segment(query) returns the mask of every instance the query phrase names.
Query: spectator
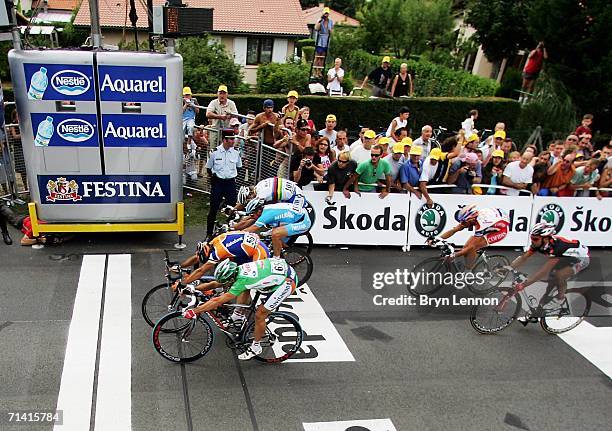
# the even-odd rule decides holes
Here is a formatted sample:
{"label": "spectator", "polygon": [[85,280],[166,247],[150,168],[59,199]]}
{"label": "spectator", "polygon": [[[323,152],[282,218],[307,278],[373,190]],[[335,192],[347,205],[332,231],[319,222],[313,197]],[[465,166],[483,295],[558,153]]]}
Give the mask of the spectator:
{"label": "spectator", "polygon": [[447,154],[442,152],[441,148],[433,148],[428,156],[423,163],[422,173],[419,179],[419,188],[429,207],[433,207],[433,201],[428,192],[427,187],[430,181],[434,180],[440,164],[440,160],[446,157]]}
{"label": "spectator", "polygon": [[543,61],[548,58],[547,52],[543,41],[540,41],[535,49],[530,52],[522,74],[523,79],[522,83],[521,94],[519,98],[519,103],[523,103],[527,102],[529,96],[531,96],[533,92],[535,82],[538,77],[543,65]]}
{"label": "spectator", "polygon": [[474,133],[472,133],[467,139],[464,149],[464,153],[468,153],[475,152],[479,144],[479,136]]}
{"label": "spectator", "polygon": [[[278,150],[290,156],[294,151],[293,147],[294,143],[294,120],[290,117],[283,117],[283,127],[280,131],[280,138],[274,143],[274,147]],[[289,164],[289,160],[287,156],[277,152],[271,165],[278,166],[277,176],[283,178],[287,178]],[[287,131],[287,130],[291,132],[291,139]]]}
{"label": "spectator", "polygon": [[[436,170],[432,178],[428,179],[426,186],[431,185],[436,185],[445,184],[450,164],[462,151],[461,145],[456,136],[451,136],[443,141],[441,145],[441,151],[440,158],[436,165]],[[444,189],[432,189],[431,193],[444,192]]]}
{"label": "spectator", "polygon": [[508,163],[514,162],[519,160],[521,156],[520,152],[516,151],[514,151],[510,153],[508,159]]}
{"label": "spectator", "polygon": [[383,152],[381,157],[384,158],[389,154],[388,149],[390,141],[391,141],[389,137],[383,136],[384,137],[380,137],[376,143],[376,145],[380,146],[382,148]]}
{"label": "spectator", "polygon": [[612,186],[612,158],[608,158],[606,165],[603,170],[603,173],[601,174],[596,195],[597,199],[601,199],[609,196],[609,192],[598,189],[609,188]]}
{"label": "spectator", "polygon": [[263,143],[269,146],[273,146],[275,142],[275,138],[278,134],[280,123],[279,116],[274,112],[274,103],[270,98],[263,101],[263,107],[264,111],[256,116],[250,129],[250,134],[253,135],[263,130]]}
{"label": "spectator", "polygon": [[589,189],[595,185],[600,176],[597,168],[599,164],[599,160],[595,159],[590,159],[586,165],[576,168],[573,176],[570,182],[570,186],[569,188],[575,191],[575,196],[588,197],[590,192]]}
{"label": "spectator", "polygon": [[337,132],[336,139],[336,145],[331,149],[335,152],[336,158],[341,153],[349,150],[347,133],[343,130],[341,130]]}
{"label": "spectator", "polygon": [[[501,122],[497,122],[494,128],[494,134],[487,137],[485,141],[485,145],[488,147],[492,147],[493,145],[493,150],[498,149],[500,149],[501,144],[505,138],[506,136],[505,127],[505,123]],[[496,141],[495,138],[496,132],[500,132],[498,131],[503,131],[503,137],[504,137],[501,142]],[[495,141],[495,147],[493,144]]]}
{"label": "spectator", "polygon": [[235,179],[238,173],[237,169],[242,167],[242,160],[240,154],[234,147],[233,139],[229,138],[225,138],[222,145],[218,146],[215,151],[211,154],[206,166],[209,174],[211,186],[210,207],[207,220],[207,236],[209,241],[212,235],[217,213],[223,198],[225,198],[227,204],[233,206],[236,202],[237,195]]}
{"label": "spectator", "polygon": [[504,153],[504,159],[506,162],[509,161],[510,157],[510,153],[515,150],[515,146],[511,138],[506,138],[502,144],[501,148]]}
{"label": "spectator", "polygon": [[555,163],[559,160],[561,159],[563,152],[565,148],[562,140],[554,140],[552,145],[550,165],[551,163],[551,165]]}
{"label": "spectator", "polygon": [[208,132],[202,127],[196,127],[193,139],[196,145],[196,149],[198,162],[198,167],[197,178],[203,178],[203,170],[205,166],[206,162],[206,157],[208,154],[208,148],[209,144],[208,137]]}
{"label": "spectator", "polygon": [[433,131],[431,125],[426,125],[422,127],[422,132],[420,137],[414,140],[413,145],[422,147],[422,157],[425,158],[428,156],[431,149],[431,143],[430,139],[432,135]]}
{"label": "spectator", "polygon": [[571,134],[567,136],[565,141],[564,144],[564,149],[567,149],[571,146],[577,146],[579,141],[579,137],[576,135]]}
{"label": "spectator", "polygon": [[[497,186],[502,184],[504,168],[505,168],[504,159],[504,152],[500,149],[496,149],[491,153],[490,163],[486,164],[483,170],[483,184],[488,184]],[[498,188],[488,188],[487,194],[492,195],[498,194]]]}
{"label": "spectator", "polygon": [[290,90],[287,95],[287,99],[288,103],[282,108],[283,119],[287,117],[292,119],[296,121],[300,110],[296,103],[298,99],[298,93],[294,90]]}
{"label": "spectator", "polygon": [[393,82],[391,88],[391,93],[392,97],[413,97],[413,82],[406,63],[402,63],[400,66],[400,70],[398,74],[394,77]]}
{"label": "spectator", "polygon": [[300,187],[304,187],[317,179],[313,161],[315,154],[314,148],[310,147],[306,147],[303,152],[294,154],[291,159],[291,170],[293,179]]}
{"label": "spectator", "polygon": [[341,67],[343,61],[339,58],[336,58],[334,62],[334,67],[329,69],[327,76],[327,84],[328,94],[342,94],[343,92],[342,84],[345,72]]}
{"label": "spectator", "polygon": [[330,147],[329,141],[327,137],[322,137],[317,141],[316,148],[316,152],[314,157],[313,162],[315,166],[315,171],[322,179],[327,173],[329,167],[335,160],[335,153]]}
{"label": "spectator", "polygon": [[323,14],[314,27],[318,34],[317,37],[315,49],[315,60],[314,64],[315,68],[315,76],[320,77],[322,73],[320,72],[324,65],[323,63],[327,53],[330,35],[332,33],[334,25],[333,21],[329,18],[330,10],[328,6],[323,9]]}
{"label": "spectator", "polygon": [[326,178],[328,186],[328,195],[326,199],[327,204],[332,204],[333,195],[335,190],[342,190],[348,198],[350,195],[350,191],[353,191],[353,186],[349,187],[344,191],[345,186],[357,168],[357,163],[350,159],[350,154],[347,150],[338,154],[337,162],[335,162],[329,167]]}
{"label": "spectator", "polygon": [[401,142],[402,142],[402,140],[408,136],[408,132],[406,128],[404,127],[399,127],[401,128],[396,128],[392,136],[391,135],[392,143]]}
{"label": "spectator", "polygon": [[594,118],[592,114],[585,114],[582,120],[581,125],[577,127],[573,135],[580,136],[583,134],[587,134],[592,135],[591,124],[592,126],[593,118]]}
{"label": "spectator", "polygon": [[578,154],[582,154],[585,160],[590,159],[593,151],[593,147],[591,143],[591,138],[592,138],[591,134],[585,133],[579,136],[578,149]]}
{"label": "spectator", "polygon": [[[487,166],[491,160],[493,151],[500,149],[506,137],[506,133],[502,130],[497,130],[493,135],[488,137],[485,141],[486,155],[484,156],[483,167]],[[497,124],[503,124],[502,122]]]}
{"label": "spectator", "polygon": [[456,186],[451,189],[451,193],[460,194],[472,194],[472,185],[475,184],[481,183],[482,173],[481,163],[475,153],[464,153],[453,161],[450,167],[447,179],[447,183]]}
{"label": "spectator", "polygon": [[[398,142],[392,146],[392,153],[383,158],[390,166],[391,186],[390,192],[397,192],[402,189],[401,184],[399,180],[399,172],[401,167],[404,162],[404,147],[402,143]],[[380,181],[383,178],[379,178]]]}
{"label": "spectator", "polygon": [[532,192],[537,195],[547,177],[547,172],[551,165],[551,155],[549,151],[544,151],[537,157],[533,159],[537,161],[534,165],[533,182],[533,188]]}
{"label": "spectator", "polygon": [[399,173],[402,189],[415,194],[420,200],[421,196],[421,192],[419,190],[419,184],[421,176],[423,163],[421,159],[423,151],[422,147],[412,144],[409,154],[409,159],[404,162],[401,167]]}
{"label": "spectator", "polygon": [[[229,126],[229,121],[233,115],[230,114],[237,114],[238,112],[235,104],[232,100],[228,99],[228,90],[226,85],[219,85],[217,92],[217,99],[212,100],[207,107],[206,114],[206,119],[213,120],[212,125],[219,129],[225,128]],[[214,136],[214,140],[215,146],[219,144],[220,140],[220,136]]]}
{"label": "spectator", "polygon": [[300,117],[307,122],[309,129],[309,133],[315,132],[316,128],[313,121],[309,118],[310,114],[310,108],[307,106],[305,106],[301,108],[300,113]]}
{"label": "spectator", "polygon": [[2,235],[3,240],[6,245],[12,245],[13,242],[9,234],[7,224],[7,218],[4,213],[4,205],[3,201],[0,201],[0,231]]}
{"label": "spectator", "polygon": [[599,162],[598,169],[600,176],[603,175],[603,172],[607,164],[609,158],[612,157],[612,141],[604,146],[601,150],[594,153],[592,157],[598,157]]}
{"label": "spectator", "polygon": [[356,140],[350,145],[350,149],[351,151],[356,148],[363,145],[364,135],[367,130],[370,130],[366,127],[361,127],[359,132],[358,135],[359,136],[357,140]]}
{"label": "spectator", "polygon": [[574,153],[568,150],[565,150],[560,160],[559,160],[548,169],[547,174],[548,176],[544,182],[538,194],[542,196],[573,196],[573,190],[569,189],[570,182],[575,172],[575,168],[573,164],[575,157]]}
{"label": "spectator", "polygon": [[349,199],[348,188],[354,184],[354,191],[360,196],[360,191],[367,192],[375,192],[379,177],[385,177],[385,185],[379,196],[381,199],[386,197],[389,192],[391,184],[391,177],[390,175],[391,169],[389,165],[386,161],[381,159],[382,151],[381,147],[377,145],[371,149],[371,156],[369,160],[359,163],[354,174],[352,175],[350,180],[345,185],[343,191],[344,195]]}
{"label": "spectator", "polygon": [[334,146],[336,141],[337,133],[335,129],[337,122],[335,114],[329,114],[326,118],[326,124],[325,129],[319,130],[319,134],[322,138],[323,136],[327,137],[331,145]]}
{"label": "spectator", "polygon": [[387,97],[389,88],[392,78],[392,73],[390,67],[390,56],[385,56],[382,61],[382,65],[374,70],[368,75],[365,77],[361,88],[365,88],[368,82],[370,80],[373,88],[372,92],[372,96],[377,97]]}
{"label": "spectator", "polygon": [[357,146],[353,148],[353,145],[351,148],[351,159],[355,161],[358,165],[363,162],[369,162],[371,158],[371,151],[376,135],[373,130],[367,130],[363,136],[363,141],[362,145]]}
{"label": "spectator", "polygon": [[296,132],[293,140],[294,146],[293,153],[302,153],[306,147],[311,147],[311,136],[309,133],[311,130],[306,120],[305,119],[301,119],[297,121],[296,128]]}
{"label": "spectator", "polygon": [[390,124],[388,128],[385,136],[390,137],[394,136],[397,129],[402,128],[406,129],[408,119],[410,114],[408,108],[404,106],[400,108],[398,116],[393,119]]}
{"label": "spectator", "polygon": [[520,160],[510,163],[505,167],[503,175],[502,185],[510,188],[501,190],[500,191],[501,193],[509,196],[517,196],[520,194],[519,190],[527,190],[532,183],[534,170],[530,163],[532,159],[533,155],[527,152],[521,156]]}
{"label": "spectator", "polygon": [[468,115],[469,115],[468,118],[461,123],[461,129],[463,129],[465,133],[465,136],[470,136],[474,133],[475,125],[475,121],[477,120],[478,116],[478,111],[476,110],[471,110]]}
{"label": "spectator", "polygon": [[195,120],[196,116],[199,112],[198,104],[197,99],[192,97],[192,93],[190,87],[184,87],[183,90],[182,122],[183,124],[183,135],[187,137],[187,145],[189,146],[193,139],[194,130],[195,126]]}
{"label": "spectator", "polygon": [[404,159],[405,161],[410,159],[410,150],[413,143],[413,141],[410,137],[406,137],[401,140],[401,142],[404,147]]}

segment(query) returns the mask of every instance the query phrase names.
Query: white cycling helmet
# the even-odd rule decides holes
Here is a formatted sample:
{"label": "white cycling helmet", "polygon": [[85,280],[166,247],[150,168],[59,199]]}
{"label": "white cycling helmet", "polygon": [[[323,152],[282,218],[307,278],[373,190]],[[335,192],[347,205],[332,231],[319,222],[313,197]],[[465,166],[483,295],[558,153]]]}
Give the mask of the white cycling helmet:
{"label": "white cycling helmet", "polygon": [[265,201],[263,199],[257,198],[253,198],[255,199],[250,200],[246,206],[245,211],[247,215],[249,215],[255,212],[264,205]]}
{"label": "white cycling helmet", "polygon": [[474,219],[478,216],[479,213],[475,204],[471,204],[464,207],[460,210],[457,216],[457,218],[459,222],[465,222]]}
{"label": "white cycling helmet", "polygon": [[249,197],[251,193],[251,189],[247,186],[241,186],[238,192],[237,200],[239,204],[243,205],[243,206],[247,204],[248,200]]}
{"label": "white cycling helmet", "polygon": [[544,222],[540,222],[533,226],[530,232],[530,235],[535,236],[550,236],[554,234],[556,229],[554,225],[550,223]]}

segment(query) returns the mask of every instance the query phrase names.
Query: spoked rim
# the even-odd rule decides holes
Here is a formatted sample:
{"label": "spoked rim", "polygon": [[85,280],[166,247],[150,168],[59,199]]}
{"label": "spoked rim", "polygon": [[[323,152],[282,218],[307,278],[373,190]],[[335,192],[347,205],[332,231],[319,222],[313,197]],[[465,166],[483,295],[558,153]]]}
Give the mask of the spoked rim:
{"label": "spoked rim", "polygon": [[590,299],[583,293],[577,290],[570,289],[566,293],[566,300],[563,306],[553,310],[545,310],[546,315],[540,319],[540,323],[543,330],[550,334],[560,334],[568,331],[576,327],[585,320],[590,310]]}
{"label": "spoked rim", "polygon": [[152,288],[145,296],[142,302],[141,309],[143,317],[149,326],[153,327],[158,320],[165,315],[174,310],[171,304],[174,297],[174,293],[170,287],[165,283],[163,283]]}
{"label": "spoked rim", "polygon": [[478,332],[482,334],[494,334],[506,328],[513,323],[520,309],[520,300],[518,296],[507,299],[510,291],[508,290],[496,290],[488,295],[489,298],[496,299],[489,305],[477,305],[472,308],[470,316],[470,322],[473,328]]}
{"label": "spoked rim", "polygon": [[283,257],[290,266],[296,271],[298,278],[298,286],[300,286],[307,282],[311,276],[313,271],[313,263],[311,258],[302,248],[290,247],[283,250]]}
{"label": "spoked rim", "polygon": [[185,319],[180,312],[174,312],[165,316],[154,326],[152,335],[154,347],[159,354],[166,359],[172,362],[181,363],[190,362],[200,358],[206,355],[212,346],[213,338],[213,333],[210,324],[202,318],[194,319]]}
{"label": "spoked rim", "polygon": [[510,264],[509,260],[504,255],[493,255],[488,257],[488,262],[481,261],[473,270],[474,274],[482,273],[484,277],[484,282],[482,284],[475,282],[468,285],[469,290],[476,295],[485,295],[497,289],[505,279],[507,275],[507,271],[503,272],[502,269]]}
{"label": "spoked rim", "polygon": [[[409,294],[417,297],[430,295],[434,293],[444,286],[444,283],[437,283],[436,274],[442,273],[441,282],[444,278],[444,274],[449,271],[449,268],[442,258],[436,257],[426,259],[415,265],[412,272],[415,274],[421,273],[426,275],[430,274],[432,277],[429,282],[427,278],[420,278],[418,284],[414,285],[406,285]],[[421,282],[425,280],[425,284]]]}
{"label": "spoked rim", "polygon": [[[263,349],[261,353],[254,358],[260,361],[270,363],[276,363],[284,361],[292,357],[300,348],[303,338],[303,331],[298,321],[289,314],[280,312],[274,312],[269,315],[266,322],[266,331],[260,343]],[[250,346],[253,340],[255,323],[253,320],[246,329],[242,340],[244,347]]]}

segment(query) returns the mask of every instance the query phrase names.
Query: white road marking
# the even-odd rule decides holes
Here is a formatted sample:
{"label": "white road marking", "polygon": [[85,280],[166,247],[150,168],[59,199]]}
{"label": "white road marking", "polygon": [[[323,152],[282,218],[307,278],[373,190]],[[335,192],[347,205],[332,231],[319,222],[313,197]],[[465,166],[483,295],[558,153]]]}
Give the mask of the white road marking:
{"label": "white road marking", "polygon": [[588,322],[583,322],[579,325],[566,333],[558,335],[561,339],[609,377],[612,378],[612,327],[598,327],[594,326]]}
{"label": "white road marking", "polygon": [[100,313],[105,261],[105,255],[87,255],[83,258],[77,291],[69,330],[60,388],[57,405],[57,410],[63,410],[63,425],[53,427],[58,431],[78,431],[89,430],[98,335]]}
{"label": "white road marking", "polygon": [[303,423],[304,431],[345,431],[353,427],[364,430],[371,431],[397,431],[390,419],[373,419],[371,420],[361,420],[343,421],[327,422],[307,423]]}
{"label": "white road marking", "polygon": [[103,323],[101,340],[95,418],[95,431],[104,431],[127,430],[131,429],[131,255],[109,255],[106,284]]}

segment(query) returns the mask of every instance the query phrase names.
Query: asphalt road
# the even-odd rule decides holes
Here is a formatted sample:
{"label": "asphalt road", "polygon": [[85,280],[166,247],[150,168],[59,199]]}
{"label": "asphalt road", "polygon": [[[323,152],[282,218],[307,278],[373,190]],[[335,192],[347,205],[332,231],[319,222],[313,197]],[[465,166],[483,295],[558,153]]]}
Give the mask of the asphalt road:
{"label": "asphalt road", "polygon": [[[390,430],[608,430],[611,418],[612,384],[609,376],[560,337],[545,334],[538,325],[523,326],[516,324],[496,336],[478,335],[468,323],[469,307],[375,306],[371,272],[409,267],[435,253],[430,250],[414,250],[408,253],[389,248],[359,247],[349,249],[318,247],[313,252],[315,271],[299,301],[292,303],[307,333],[300,361],[267,366],[253,361],[240,364],[219,334],[209,355],[194,363],[179,367],[160,357],[151,346],[150,329],[139,314],[142,297],[152,286],[163,281],[162,249],[171,248],[176,239],[170,234],[90,235],[56,248],[37,249],[0,246],[0,392],[1,430],[51,430],[53,425],[7,422],[9,412],[55,410],[59,402],[63,407],[64,426],[55,426],[56,430],[260,430],[264,431],[307,430],[375,431]],[[609,280],[612,258],[610,251],[594,251],[592,279]],[[612,334],[608,331],[602,338],[583,336],[585,342],[595,343],[599,361],[611,361]],[[612,325],[609,317],[592,317],[587,327],[601,335]],[[191,247],[200,232],[194,229],[185,236]],[[87,426],[67,424],[78,416],[88,419]],[[87,288],[93,293],[100,282],[102,297],[84,296]],[[504,249],[500,253],[513,257],[519,251]],[[93,382],[68,377],[91,375]],[[103,263],[99,271],[91,266],[96,259]],[[528,269],[536,269],[541,261],[533,261]],[[75,359],[85,357],[90,350],[89,363]],[[386,289],[384,294],[395,295],[393,289]]]}

